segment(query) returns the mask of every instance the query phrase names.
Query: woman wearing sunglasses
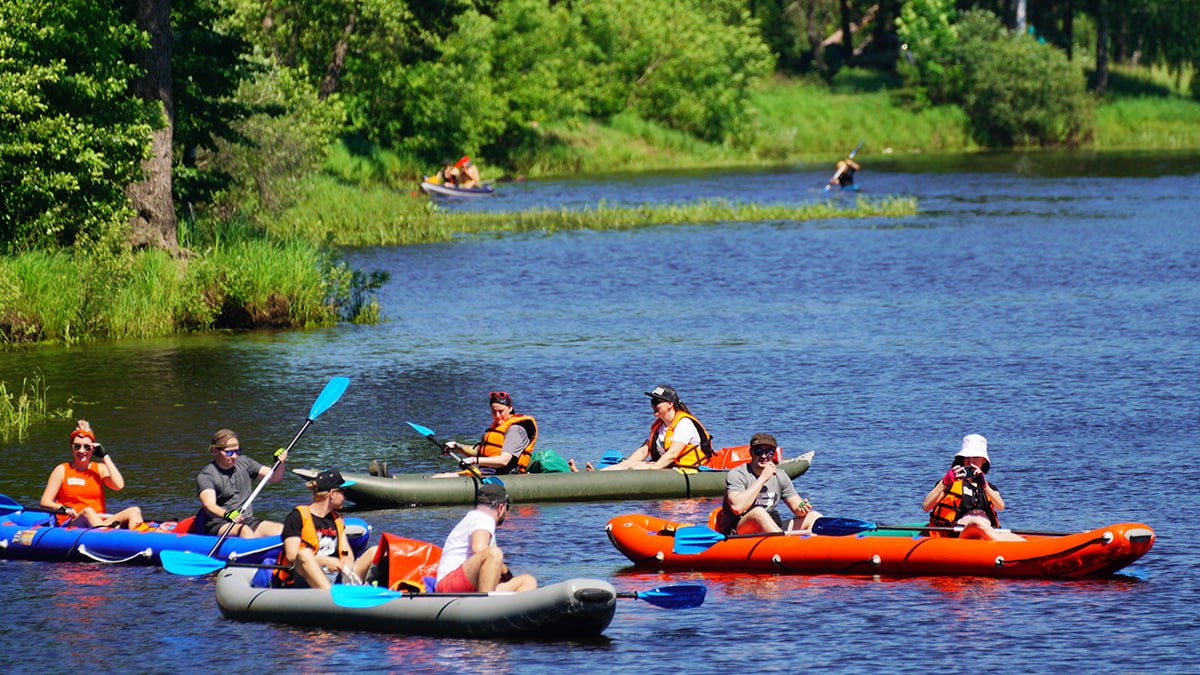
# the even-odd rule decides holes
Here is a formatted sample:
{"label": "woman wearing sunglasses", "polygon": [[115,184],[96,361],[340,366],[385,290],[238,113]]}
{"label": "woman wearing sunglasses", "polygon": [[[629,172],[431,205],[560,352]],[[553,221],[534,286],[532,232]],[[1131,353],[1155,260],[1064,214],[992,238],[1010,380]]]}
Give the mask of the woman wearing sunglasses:
{"label": "woman wearing sunglasses", "polygon": [[42,507],[61,511],[56,517],[60,525],[69,526],[138,528],[143,522],[141,511],[137,506],[127,508],[115,514],[108,515],[104,495],[104,488],[119,491],[125,486],[125,482],[113,459],[96,440],[95,434],[86,420],[80,420],[77,427],[71,434],[71,460],[55,467],[48,480],[40,502]]}
{"label": "woman wearing sunglasses", "polygon": [[711,436],[683,402],[674,388],[668,385],[659,385],[645,395],[650,397],[651,408],[654,418],[647,440],[626,458],[600,470],[653,469],[667,469],[675,467],[693,469],[703,466],[713,454]]}
{"label": "woman wearing sunglasses", "polygon": [[249,538],[279,535],[284,527],[278,522],[261,520],[255,517],[250,507],[240,510],[252,492],[255,481],[270,477],[267,482],[276,483],[282,479],[287,452],[281,450],[274,470],[242,454],[239,441],[235,432],[229,429],[220,429],[213,435],[209,448],[213,458],[212,462],[204,467],[197,478],[198,494],[202,507],[197,514],[192,530],[218,536],[231,527],[230,536]]}
{"label": "woman wearing sunglasses", "polygon": [[[493,422],[484,432],[480,444],[466,445],[451,441],[444,444],[444,453],[457,451],[470,456],[462,461],[473,468],[468,470],[473,475],[475,467],[483,474],[501,474],[526,473],[537,439],[537,424],[533,417],[515,413],[511,394],[502,390],[488,393]],[[460,475],[459,473],[443,473],[434,477],[446,477]]]}
{"label": "woman wearing sunglasses", "polygon": [[[800,497],[785,472],[776,470],[781,457],[781,452],[773,435],[765,433],[753,434],[750,442],[751,460],[730,470],[727,476],[724,502],[717,518],[717,529],[723,534],[763,533],[786,531],[804,534],[811,532],[812,524],[821,516],[806,499]],[[795,516],[785,527],[776,509],[782,500]]]}

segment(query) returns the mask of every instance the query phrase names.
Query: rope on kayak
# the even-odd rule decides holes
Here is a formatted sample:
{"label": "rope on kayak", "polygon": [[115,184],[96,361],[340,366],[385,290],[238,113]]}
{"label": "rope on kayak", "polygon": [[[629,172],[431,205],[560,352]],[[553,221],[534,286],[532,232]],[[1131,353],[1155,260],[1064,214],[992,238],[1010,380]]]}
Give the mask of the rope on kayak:
{"label": "rope on kayak", "polygon": [[[878,554],[874,554],[869,558],[854,562],[847,566],[838,570],[823,573],[842,574],[849,573],[857,568],[868,565],[872,568],[878,568],[882,563],[882,559]],[[782,559],[781,555],[777,554],[770,559],[772,564],[782,570],[793,572],[798,572],[805,573],[810,571],[802,568],[788,566]]]}
{"label": "rope on kayak", "polygon": [[148,548],[138,551],[127,557],[122,559],[109,559],[91,552],[87,550],[85,545],[82,544],[76,549],[79,554],[99,563],[110,564],[122,564],[130,562],[140,557],[152,558],[153,554],[152,549]]}
{"label": "rope on kayak", "polygon": [[1006,560],[1001,556],[996,556],[995,567],[1000,568],[1044,560],[1046,559],[1060,557],[1082,549],[1097,543],[1106,545],[1112,542],[1114,537],[1111,532],[1106,532],[1098,537],[1081,543],[1067,549],[1046,554],[1018,560]]}

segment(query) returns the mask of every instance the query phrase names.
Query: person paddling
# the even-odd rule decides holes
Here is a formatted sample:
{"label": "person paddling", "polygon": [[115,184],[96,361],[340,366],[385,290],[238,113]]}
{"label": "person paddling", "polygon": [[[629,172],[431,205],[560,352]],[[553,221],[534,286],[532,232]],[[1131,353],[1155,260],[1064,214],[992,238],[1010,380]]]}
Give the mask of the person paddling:
{"label": "person paddling", "polygon": [[269,477],[268,482],[276,483],[283,479],[287,450],[278,451],[275,470],[241,454],[240,442],[235,432],[229,429],[220,429],[212,437],[209,450],[213,458],[211,463],[205,466],[197,477],[197,488],[201,507],[196,515],[193,530],[216,536],[231,528],[230,536],[249,538],[280,535],[283,525],[278,522],[261,520],[255,517],[251,508],[239,511],[252,492],[254,481]]}
{"label": "person paddling", "polygon": [[538,436],[536,420],[532,416],[515,413],[512,396],[506,391],[491,391],[488,396],[493,422],[484,432],[481,442],[470,446],[451,441],[444,443],[443,453],[458,452],[470,456],[462,461],[471,467],[461,472],[436,473],[434,477],[451,477],[461,475],[526,473]]}
{"label": "person paddling", "polygon": [[509,507],[507,491],[502,484],[486,482],[479,485],[474,509],[466,514],[446,538],[437,570],[435,591],[440,592],[519,592],[537,589],[537,580],[531,574],[513,576],[504,561],[504,553],[496,544],[495,529],[506,521]]}
{"label": "person paddling", "polygon": [[[776,469],[782,455],[774,436],[767,433],[755,433],[750,440],[751,461],[731,469],[726,478],[726,486],[722,507],[717,517],[717,531],[725,535],[763,532],[767,533],[785,531],[801,534],[809,533],[815,521],[821,517],[808,500],[800,497],[787,474]],[[785,527],[777,511],[780,502],[785,503],[795,516]]]}
{"label": "person paddling", "polygon": [[58,524],[66,526],[107,527],[124,527],[134,530],[143,524],[143,517],[139,507],[133,506],[111,515],[107,513],[104,488],[118,491],[124,488],[125,481],[115,462],[98,441],[88,421],[80,419],[70,435],[71,460],[55,466],[48,479],[39,504],[44,508],[61,511],[56,516]]}
{"label": "person paddling", "polygon": [[[923,499],[922,508],[930,514],[929,526],[934,527],[963,527],[960,537],[1008,541],[1024,541],[1023,537],[1000,529],[997,513],[1006,507],[998,489],[987,480],[986,475],[991,468],[986,438],[978,433],[964,436],[960,451],[956,454],[950,468]],[[931,531],[929,536],[943,536],[943,532]]]}
{"label": "person paddling", "polygon": [[676,467],[694,469],[703,465],[712,454],[711,437],[696,417],[692,415],[674,388],[668,385],[660,385],[645,394],[651,398],[651,405],[654,416],[649,436],[630,456],[613,465],[605,467],[599,470],[652,469],[662,469]]}
{"label": "person paddling", "polygon": [[481,185],[480,173],[478,169],[472,162],[470,156],[465,155],[458,160],[453,162],[447,161],[441,170],[437,173],[436,177],[446,184],[465,189],[475,188]]}
{"label": "person paddling", "polygon": [[838,162],[835,174],[829,182],[831,185],[836,183],[841,189],[846,189],[854,185],[854,173],[863,168],[851,158],[847,158]]}
{"label": "person paddling", "polygon": [[282,532],[283,548],[276,564],[283,566],[293,566],[294,570],[275,570],[270,585],[277,588],[310,588],[327,589],[341,577],[341,581],[359,584],[366,578],[377,547],[368,548],[356,561],[344,531],[344,521],[339,511],[345,500],[344,488],[356,483],[344,479],[336,468],[321,472],[305,485],[314,493],[310,505],[295,507],[284,520]]}

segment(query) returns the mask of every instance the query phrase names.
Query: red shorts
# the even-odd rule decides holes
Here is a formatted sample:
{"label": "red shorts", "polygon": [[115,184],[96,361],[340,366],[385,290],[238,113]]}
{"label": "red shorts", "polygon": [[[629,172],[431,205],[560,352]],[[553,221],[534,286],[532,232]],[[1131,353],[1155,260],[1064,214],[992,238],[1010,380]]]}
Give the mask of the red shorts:
{"label": "red shorts", "polygon": [[478,590],[471,584],[461,566],[447,575],[435,585],[435,592],[459,593],[464,592],[475,592]]}

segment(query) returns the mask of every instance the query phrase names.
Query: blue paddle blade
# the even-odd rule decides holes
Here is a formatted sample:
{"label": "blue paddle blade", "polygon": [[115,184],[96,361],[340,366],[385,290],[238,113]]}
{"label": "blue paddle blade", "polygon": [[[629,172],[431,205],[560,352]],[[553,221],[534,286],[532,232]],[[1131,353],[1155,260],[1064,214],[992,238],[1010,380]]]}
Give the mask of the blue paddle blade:
{"label": "blue paddle blade", "polygon": [[331,596],[334,603],[340,606],[350,608],[368,608],[378,606],[404,596],[405,594],[374,586],[351,586],[340,584],[334,584],[331,588]]}
{"label": "blue paddle blade", "polygon": [[420,434],[427,437],[431,437],[435,436],[435,432],[428,428],[418,424],[411,422],[406,422],[407,424]]}
{"label": "blue paddle blade", "polygon": [[321,393],[315,401],[308,416],[308,420],[314,420],[334,404],[338,401],[347,388],[349,383],[349,378],[343,377],[333,377],[327,384]]}
{"label": "blue paddle blade", "polygon": [[[707,590],[706,586],[697,584],[685,584],[679,585],[660,587],[634,593],[633,597],[658,607],[669,609],[682,609],[699,607],[703,604]],[[628,597],[619,593],[617,597]]]}
{"label": "blue paddle blade", "polygon": [[6,495],[0,494],[0,514],[4,514],[4,515],[21,511],[25,508],[22,505]]}
{"label": "blue paddle blade", "polygon": [[188,576],[201,576],[219,571],[227,565],[226,561],[220,560],[198,553],[186,551],[166,550],[159,552],[160,560],[165,570],[173,574]]}
{"label": "blue paddle blade", "polygon": [[813,534],[829,536],[848,536],[877,530],[878,526],[874,523],[862,520],[849,518],[838,518],[820,517],[814,523],[812,528]]}
{"label": "blue paddle blade", "polygon": [[692,526],[678,528],[675,533],[673,548],[673,552],[679,554],[695,554],[702,553],[715,544],[724,541],[727,537],[706,527]]}

